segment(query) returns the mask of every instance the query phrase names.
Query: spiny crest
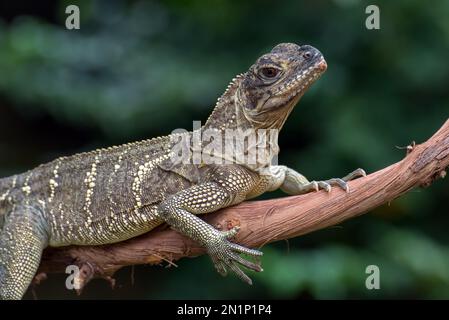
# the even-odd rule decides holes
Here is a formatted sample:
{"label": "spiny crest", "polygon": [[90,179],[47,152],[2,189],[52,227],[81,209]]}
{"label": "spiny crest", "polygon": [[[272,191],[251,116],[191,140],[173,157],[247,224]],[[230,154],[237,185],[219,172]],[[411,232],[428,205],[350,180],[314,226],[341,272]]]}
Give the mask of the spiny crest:
{"label": "spiny crest", "polygon": [[214,115],[218,109],[222,109],[220,108],[224,102],[224,107],[228,106],[230,96],[234,94],[236,89],[238,88],[239,80],[245,76],[245,73],[242,73],[235,76],[228,85],[224,93],[218,98],[214,108],[207,121],[208,122],[212,119],[213,119]]}
{"label": "spiny crest", "polygon": [[231,81],[228,85],[224,93],[217,99],[217,103],[216,106],[218,105],[218,101],[219,102],[226,96],[231,92],[229,91],[236,89],[237,80],[241,78],[246,74],[243,73],[241,74],[239,74],[231,80]]}
{"label": "spiny crest", "polygon": [[[84,160],[87,158],[103,154],[110,154],[113,152],[121,152],[124,150],[139,149],[140,146],[147,146],[151,144],[160,144],[171,137],[168,135],[164,136],[160,136],[149,139],[133,142],[128,143],[120,145],[116,145],[85,152],[78,153],[71,156],[66,156],[60,157],[51,162],[45,164],[41,164],[41,165],[37,167],[45,167],[54,163],[57,161],[72,159]],[[182,134],[181,132],[177,134]]]}

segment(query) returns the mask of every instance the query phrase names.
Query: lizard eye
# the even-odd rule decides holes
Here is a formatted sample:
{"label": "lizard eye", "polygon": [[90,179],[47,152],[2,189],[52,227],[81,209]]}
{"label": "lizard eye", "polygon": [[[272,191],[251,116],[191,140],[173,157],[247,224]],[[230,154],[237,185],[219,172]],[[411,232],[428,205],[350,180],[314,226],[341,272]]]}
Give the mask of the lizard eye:
{"label": "lizard eye", "polygon": [[260,73],[264,78],[271,79],[275,78],[279,73],[280,72],[278,69],[271,67],[265,67],[260,70]]}
{"label": "lizard eye", "polygon": [[312,53],[309,51],[307,51],[303,53],[303,57],[308,60],[309,59],[312,57]]}

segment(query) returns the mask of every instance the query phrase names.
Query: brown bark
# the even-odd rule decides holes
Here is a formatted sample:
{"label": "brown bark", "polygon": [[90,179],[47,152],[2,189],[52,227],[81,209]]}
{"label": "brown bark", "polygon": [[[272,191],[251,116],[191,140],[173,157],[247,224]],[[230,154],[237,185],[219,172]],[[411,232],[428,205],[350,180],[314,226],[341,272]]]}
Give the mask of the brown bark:
{"label": "brown bark", "polygon": [[[419,145],[410,145],[407,149],[407,155],[403,160],[367,176],[350,182],[350,192],[346,193],[338,188],[334,188],[329,194],[324,191],[263,201],[251,201],[204,216],[205,220],[220,229],[225,230],[240,224],[241,230],[234,241],[248,247],[261,247],[268,243],[297,236],[330,226],[359,215],[391,201],[415,187],[429,186],[435,179],[446,176],[445,168],[449,166],[449,119],[429,140]],[[118,244],[90,247],[74,246],[56,249],[51,247],[45,251],[36,282],[46,278],[46,273],[63,272],[67,265],[75,264],[81,267],[81,275],[79,279],[83,287],[92,277],[102,277],[108,279],[113,283],[112,274],[123,266],[142,264],[158,264],[164,262],[170,263],[184,257],[194,257],[205,253],[204,249],[195,242],[164,226],[162,226],[144,235]]]}

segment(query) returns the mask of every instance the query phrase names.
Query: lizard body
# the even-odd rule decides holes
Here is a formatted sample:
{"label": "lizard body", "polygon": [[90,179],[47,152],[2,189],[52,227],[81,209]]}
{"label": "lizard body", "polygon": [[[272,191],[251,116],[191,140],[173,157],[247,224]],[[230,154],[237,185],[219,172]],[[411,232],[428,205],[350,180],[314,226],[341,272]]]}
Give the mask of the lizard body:
{"label": "lizard body", "polygon": [[[271,160],[279,151],[277,140],[256,144],[263,152],[258,155],[256,162],[247,163],[227,153],[203,152],[215,160],[228,160],[221,163],[194,163],[194,152],[181,162],[177,162],[175,149],[181,140],[194,141],[187,145],[190,151],[208,149],[202,142],[195,142],[196,131],[180,133],[57,159],[27,172],[0,180],[0,299],[17,299],[23,296],[39,265],[42,251],[46,246],[97,245],[119,242],[142,234],[165,222],[173,228],[197,241],[206,247],[218,271],[223,275],[229,270],[250,284],[250,278],[240,269],[239,264],[256,271],[261,271],[260,266],[239,256],[239,252],[257,256],[262,252],[243,247],[228,240],[239,230],[219,231],[196,216],[236,204],[265,192],[279,188],[292,195],[322,189],[329,191],[332,184],[347,189],[346,181],[364,174],[360,169],[341,179],[311,182],[295,171],[284,166],[271,165]],[[231,130],[280,130],[295,105],[307,89],[326,69],[326,62],[318,50],[310,46],[299,46],[295,44],[280,44],[258,59],[249,71],[236,77],[218,101],[213,112],[201,130],[210,130],[226,141],[225,133]],[[246,154],[252,149],[243,143],[238,150]]]}

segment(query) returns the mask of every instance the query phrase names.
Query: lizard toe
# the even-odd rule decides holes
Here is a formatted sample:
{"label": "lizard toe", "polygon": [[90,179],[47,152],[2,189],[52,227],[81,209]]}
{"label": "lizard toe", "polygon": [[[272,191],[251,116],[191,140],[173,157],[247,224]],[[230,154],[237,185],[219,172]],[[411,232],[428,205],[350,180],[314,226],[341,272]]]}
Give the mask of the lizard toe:
{"label": "lizard toe", "polygon": [[263,270],[259,263],[253,262],[245,259],[239,255],[241,253],[253,256],[261,256],[263,253],[257,250],[251,249],[245,247],[229,241],[226,236],[228,232],[220,232],[214,244],[208,247],[208,252],[218,272],[222,275],[226,275],[229,270],[236,274],[241,280],[249,284],[252,284],[252,280],[241,270],[240,265],[254,271],[259,272],[263,271]]}
{"label": "lizard toe", "polygon": [[317,183],[320,190],[322,189],[329,193],[330,192],[332,188],[331,184],[327,181],[318,181]]}
{"label": "lizard toe", "polygon": [[358,168],[344,177],[343,176],[342,180],[347,181],[349,181],[360,177],[364,177],[366,176],[366,172],[363,169],[359,168]]}
{"label": "lizard toe", "polygon": [[239,232],[240,228],[239,226],[236,226],[231,229],[223,232],[223,234],[226,239],[230,239],[235,237],[235,235]]}
{"label": "lizard toe", "polygon": [[349,187],[345,180],[338,178],[333,178],[331,179],[325,181],[325,182],[332,186],[337,186],[344,190],[344,191],[349,192]]}

